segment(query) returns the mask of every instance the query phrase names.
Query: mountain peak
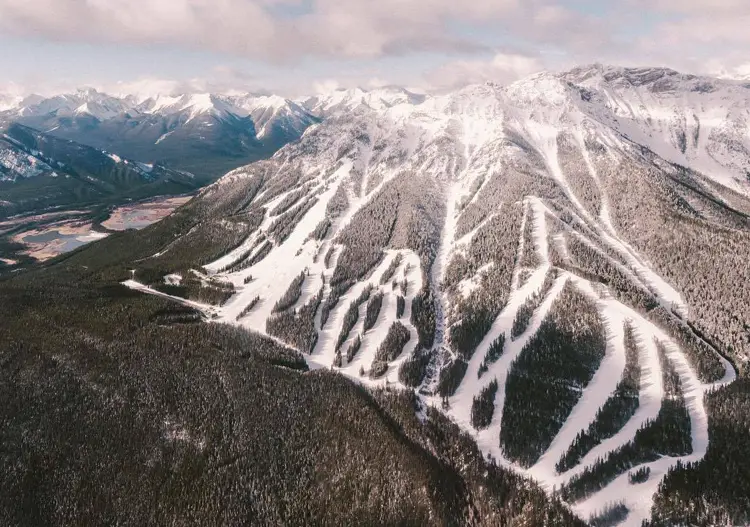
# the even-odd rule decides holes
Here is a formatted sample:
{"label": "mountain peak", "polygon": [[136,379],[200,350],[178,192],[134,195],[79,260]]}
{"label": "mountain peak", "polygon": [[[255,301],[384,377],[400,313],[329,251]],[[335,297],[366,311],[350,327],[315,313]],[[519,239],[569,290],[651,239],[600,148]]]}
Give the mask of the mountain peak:
{"label": "mountain peak", "polygon": [[631,89],[645,89],[653,93],[679,92],[714,91],[722,86],[729,87],[739,84],[735,81],[731,81],[713,77],[682,73],[667,67],[625,67],[597,64],[574,68],[567,72],[560,74],[560,77],[570,82],[588,87],[596,87],[606,85],[624,87]]}

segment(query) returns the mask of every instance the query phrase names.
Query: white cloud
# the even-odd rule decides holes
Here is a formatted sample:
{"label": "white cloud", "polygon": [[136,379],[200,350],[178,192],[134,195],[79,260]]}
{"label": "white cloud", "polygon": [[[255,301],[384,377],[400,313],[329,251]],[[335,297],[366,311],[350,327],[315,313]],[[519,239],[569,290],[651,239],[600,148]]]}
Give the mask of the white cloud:
{"label": "white cloud", "polygon": [[[746,63],[750,41],[750,0],[599,0],[594,11],[578,0],[199,0],[0,0],[0,33],[34,39],[94,43],[112,43],[201,50],[265,61],[283,72],[282,88],[271,79],[254,79],[243,72],[219,65],[214,71],[185,73],[202,77],[177,84],[179,88],[209,87],[215,89],[279,89],[308,93],[316,78],[335,76],[340,86],[371,86],[399,83],[442,89],[488,80],[504,83],[545,67],[558,68],[589,62],[605,62],[626,65],[663,65],[694,73],[732,72]],[[416,58],[414,71],[378,69],[378,59],[387,56],[416,56],[420,51],[444,57],[445,65],[421,72]],[[332,75],[330,66],[316,73],[315,66],[324,62],[341,65],[340,74]],[[359,68],[352,72],[348,59],[374,64],[367,72]],[[501,53],[485,59],[500,45],[522,51]],[[291,61],[302,65],[300,75],[289,75]]]}
{"label": "white cloud", "polygon": [[544,64],[540,58],[511,53],[498,53],[491,59],[486,61],[480,60],[465,60],[449,62],[438,68],[426,73],[425,78],[429,88],[436,90],[448,90],[467,85],[489,81],[505,84],[539,71],[544,70]]}
{"label": "white cloud", "polygon": [[342,87],[337,79],[322,79],[312,82],[312,93],[318,95],[330,93]]}
{"label": "white cloud", "polygon": [[479,0],[467,2],[449,0],[311,0],[309,11],[287,16],[281,15],[286,5],[300,4],[301,0],[89,0],[0,0],[0,30],[10,34],[72,41],[111,42],[150,45],[169,45],[210,50],[272,61],[295,59],[306,56],[339,57],[374,57],[418,51],[447,52],[486,49],[485,44],[469,34],[455,30],[455,24],[492,25],[495,29],[547,38],[565,34],[565,28],[572,26],[576,36],[592,30],[590,26],[581,28],[572,12],[555,4],[554,0]]}

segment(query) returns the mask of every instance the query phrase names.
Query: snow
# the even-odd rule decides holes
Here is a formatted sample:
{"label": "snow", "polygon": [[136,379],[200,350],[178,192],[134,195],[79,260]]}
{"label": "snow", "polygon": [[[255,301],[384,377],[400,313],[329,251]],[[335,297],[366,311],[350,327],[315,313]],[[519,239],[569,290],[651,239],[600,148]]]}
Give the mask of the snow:
{"label": "snow", "polygon": [[[418,256],[410,251],[401,251],[403,259],[395,275],[400,282],[405,277],[409,283],[407,291],[405,312],[401,319],[396,318],[396,299],[400,294],[400,290],[393,290],[390,281],[381,287],[378,281],[396,255],[396,251],[388,251],[385,260],[371,273],[369,281],[360,282],[345,294],[331,313],[325,326],[320,333],[318,342],[308,361],[311,368],[330,368],[336,355],[335,347],[343,322],[343,318],[351,303],[369,285],[374,287],[371,297],[380,292],[384,295],[380,312],[374,327],[365,333],[363,329],[366,302],[359,307],[360,317],[341,349],[343,356],[357,335],[362,334],[362,346],[351,362],[335,369],[368,385],[398,384],[398,369],[401,363],[409,357],[416,346],[418,339],[416,330],[411,323],[411,301],[421,288],[421,275]],[[376,351],[385,338],[391,325],[398,320],[410,331],[410,339],[399,356],[389,364],[388,372],[378,380],[359,376],[360,367],[368,371],[374,359]],[[410,267],[409,274],[403,274],[406,267]]]}
{"label": "snow", "polygon": [[169,274],[164,277],[164,281],[166,285],[180,285],[183,279],[181,275],[179,274]]}
{"label": "snow", "polygon": [[[507,305],[495,321],[472,357],[462,384],[450,399],[450,415],[459,425],[474,435],[481,450],[486,454],[490,454],[500,463],[506,466],[513,466],[504,456],[499,445],[500,423],[504,405],[506,380],[512,363],[532,336],[536,333],[553,302],[563,289],[568,276],[560,276],[532,319],[526,332],[513,341],[509,337],[509,332],[518,309],[532,293],[540,291],[548,269],[547,266],[540,266],[522,288],[511,294]],[[494,379],[498,381],[499,388],[495,401],[495,413],[491,424],[487,429],[477,432],[471,424],[471,407],[474,397]],[[495,363],[491,364],[481,378],[477,378],[477,372],[491,344],[502,334],[506,334],[506,345],[504,353]],[[438,400],[433,398],[432,403],[437,406]]]}
{"label": "snow", "polygon": [[109,233],[103,232],[91,231],[86,235],[76,238],[80,241],[88,243],[95,241],[100,240],[109,236]]}
{"label": "snow", "polygon": [[[6,169],[10,174],[0,175],[0,180],[7,180],[14,181],[17,176],[24,178],[29,178],[53,171],[51,167],[37,158],[27,154],[21,150],[17,150],[14,148],[4,148],[0,143],[0,166]],[[4,136],[8,139],[11,138]]]}
{"label": "snow", "polygon": [[158,145],[168,137],[174,133],[174,130],[172,130],[172,131],[164,133],[156,140],[154,144]]}
{"label": "snow", "polygon": [[209,316],[213,315],[218,311],[216,307],[175,296],[166,294],[156,290],[133,279],[122,282],[123,285],[131,289],[170,300],[191,308],[193,308]]}
{"label": "snow", "polygon": [[3,112],[11,110],[17,109],[23,100],[23,97],[18,95],[4,94],[0,93],[0,112]]}
{"label": "snow", "polygon": [[[554,479],[556,475],[555,464],[567,450],[581,430],[587,428],[595,419],[596,413],[604,404],[613,392],[625,367],[625,359],[623,318],[606,309],[606,303],[601,302],[598,308],[603,312],[607,339],[606,353],[597,371],[583,392],[581,397],[548,449],[529,472],[535,479],[546,482]],[[596,302],[599,298],[589,282],[574,280],[576,286]]]}

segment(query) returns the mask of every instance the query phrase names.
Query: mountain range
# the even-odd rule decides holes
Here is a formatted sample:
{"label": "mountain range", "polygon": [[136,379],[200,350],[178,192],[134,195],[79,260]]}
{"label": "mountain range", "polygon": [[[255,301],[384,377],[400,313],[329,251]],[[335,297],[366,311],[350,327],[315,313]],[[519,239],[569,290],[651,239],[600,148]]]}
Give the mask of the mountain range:
{"label": "mountain range", "polygon": [[[209,332],[246,330],[295,356],[310,379],[347,378],[378,393],[404,393],[413,398],[405,414],[427,424],[437,412],[470,436],[493,469],[518,473],[544,488],[552,501],[597,525],[745,524],[750,521],[747,428],[750,423],[750,287],[750,190],[750,83],[687,75],[663,68],[625,68],[595,65],[560,73],[540,73],[506,86],[487,83],[440,95],[418,95],[398,88],[341,91],[260,111],[244,98],[189,96],[131,103],[89,101],[43,121],[19,107],[12,118],[55,134],[87,134],[84,122],[137,121],[146,134],[148,119],[174,115],[191,142],[195,123],[241,122],[257,142],[282,122],[297,136],[271,156],[231,170],[166,219],[142,231],[112,236],[62,259],[23,284],[101,291],[102,305],[133,314],[120,302],[161,301],[181,311],[149,312],[149,323],[132,322],[153,340],[181,338],[175,324],[210,319],[195,342],[224,354],[227,340]],[[200,419],[179,420],[180,395],[156,412],[190,446],[181,463],[214,482],[219,464],[204,463]],[[68,365],[87,393],[96,394],[110,360],[54,359]],[[98,330],[68,321],[81,343],[98,342],[107,357],[125,330]],[[200,382],[221,387],[222,401],[242,382],[213,364]],[[118,398],[148,390],[163,366],[154,365],[155,378],[123,381]],[[356,442],[341,438],[327,446],[343,459],[363,459]],[[407,435],[413,452],[426,443],[412,422],[386,427]],[[426,444],[442,457],[442,434],[431,432]],[[260,377],[253,389],[262,399],[275,389]],[[221,426],[221,438],[247,419],[230,419]],[[157,150],[167,139],[153,131],[148,140]],[[314,431],[326,421],[315,411],[309,413]],[[305,404],[322,404],[327,392],[322,389]],[[30,390],[29,398],[42,409],[48,401]],[[211,402],[235,416],[237,405]],[[459,523],[483,523],[470,512]],[[23,351],[27,337],[12,336]],[[549,521],[557,526],[572,523],[569,518]],[[143,352],[135,343],[126,357]],[[91,395],[110,404],[110,395]]]}
{"label": "mountain range", "polygon": [[[68,185],[61,179],[52,185],[47,177],[42,181],[33,176],[50,176],[49,163],[59,172],[66,159],[88,157],[85,161],[94,180],[108,180],[110,167],[99,159],[110,155],[127,160],[130,166],[157,166],[169,170],[173,185],[153,185],[153,180],[163,178],[153,173],[145,186],[138,179],[131,185],[121,185],[108,194],[108,202],[195,190],[236,167],[271,156],[280,147],[299,138],[306,129],[319,120],[294,102],[279,97],[247,95],[228,97],[209,94],[191,94],[172,97],[162,96],[141,100],[133,96],[115,97],[88,89],[46,98],[34,95],[24,98],[5,97],[0,104],[0,129],[4,130],[5,152],[0,160],[6,205],[3,214],[42,211],[49,207],[85,207],[99,194],[82,189],[78,183]],[[25,150],[10,152],[16,146],[22,126],[38,138],[32,148],[40,152],[42,159],[28,158]],[[34,201],[26,199],[29,187],[33,187]]]}
{"label": "mountain range", "polygon": [[[325,120],[268,160],[237,169],[202,191],[196,202],[212,211],[190,233],[162,248],[154,259],[136,266],[133,288],[159,287],[166,272],[184,277],[198,271],[224,292],[208,315],[272,336],[303,353],[311,368],[330,368],[365,384],[411,387],[472,433],[485,453],[557,490],[584,518],[617,501],[622,504],[633,526],[649,519],[663,479],[681,465],[702,461],[710,444],[704,393],[732,383],[750,356],[748,291],[732,286],[750,279],[744,257],[750,249],[750,135],[748,129],[750,84],[684,75],[667,69],[627,69],[593,65],[561,74],[542,73],[507,86],[479,85],[441,96],[415,97],[401,90],[339,92],[310,106]],[[216,259],[202,258],[200,268],[172,263],[170,254],[207,237],[217,240]],[[629,468],[649,470],[651,478],[634,487]],[[165,290],[210,304],[211,294],[194,296],[176,286]]]}

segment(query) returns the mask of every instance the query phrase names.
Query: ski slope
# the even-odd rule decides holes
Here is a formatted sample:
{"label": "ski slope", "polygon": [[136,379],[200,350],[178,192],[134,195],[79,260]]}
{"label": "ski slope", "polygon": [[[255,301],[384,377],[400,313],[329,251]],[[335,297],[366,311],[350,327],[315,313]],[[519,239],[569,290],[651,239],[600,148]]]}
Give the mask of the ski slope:
{"label": "ski slope", "polygon": [[[678,462],[700,461],[709,445],[704,393],[732,381],[737,373],[724,358],[725,376],[715,383],[702,383],[677,342],[640,312],[618,300],[605,284],[562,269],[539,303],[524,333],[511,340],[512,325],[521,307],[541,291],[552,267],[553,250],[571,262],[567,244],[573,238],[593,251],[679,319],[687,319],[691,310],[682,293],[664,279],[616,228],[602,176],[592,160],[591,139],[612,159],[632,154],[631,143],[660,103],[652,97],[636,120],[623,120],[619,129],[606,111],[623,117],[630,92],[621,86],[607,87],[586,99],[570,84],[551,74],[541,74],[505,88],[490,86],[471,87],[450,95],[414,99],[395,92],[379,102],[358,93],[342,94],[315,103],[333,120],[307,131],[300,144],[286,147],[274,158],[276,173],[270,181],[297,171],[308,195],[318,199],[282,241],[273,240],[270,231],[277,216],[267,212],[262,225],[234,250],[204,267],[211,277],[233,283],[237,293],[221,307],[195,306],[218,320],[266,334],[266,321],[294,278],[303,275],[302,291],[291,309],[299,310],[321,294],[323,303],[332,295],[331,280],[344,249],[340,236],[366,206],[386,188],[407,189],[413,178],[426,175],[444,204],[433,262],[424,262],[408,245],[386,244],[378,264],[343,293],[323,324],[319,308],[313,320],[318,339],[306,359],[311,369],[329,368],[368,386],[400,386],[399,367],[415,353],[419,336],[411,320],[412,301],[425,285],[433,290],[435,301],[435,340],[426,377],[416,392],[421,401],[441,409],[476,439],[481,450],[499,463],[530,476],[551,493],[634,438],[637,431],[658,416],[665,393],[657,343],[665,347],[679,375],[691,425],[692,454],[678,458],[666,456],[647,464],[652,473],[645,483],[630,485],[627,471],[584,500],[569,505],[586,520],[610,503],[622,501],[630,512],[623,525],[636,526],[649,517],[655,491],[666,472]],[[606,343],[604,358],[548,447],[528,469],[506,459],[499,441],[508,380],[513,364],[541,326],[566,284],[571,284],[594,304],[604,324]],[[477,234],[492,220],[520,207],[523,212],[509,298],[469,360],[467,372],[446,406],[437,392],[440,371],[456,353],[451,346],[448,318],[456,304],[478,288],[491,263],[462,278],[455,296],[442,289],[446,273],[454,256],[467,254]],[[641,374],[638,407],[621,429],[595,446],[571,469],[559,474],[555,466],[581,432],[589,427],[618,384],[626,364],[625,325],[634,330]],[[551,180],[560,193],[559,201],[531,190],[522,197],[493,196],[490,206],[467,233],[458,231],[467,204],[485,203],[494,182],[526,156],[542,159],[535,175]],[[581,152],[581,164],[599,196],[595,214],[584,205],[558,151],[558,139],[564,132]],[[369,376],[378,349],[396,320],[409,330],[409,339],[381,377]],[[359,306],[355,323],[338,351],[337,344],[350,305],[368,288],[384,297],[375,325],[365,332],[366,302]],[[470,419],[473,400],[495,379],[499,386],[489,427],[476,431]],[[660,134],[638,136],[651,152],[673,152],[672,138],[663,118],[658,123]],[[481,377],[477,374],[490,346],[502,335],[506,335],[504,352]],[[747,190],[732,177],[732,163],[717,155],[712,163],[724,163],[718,179],[740,193]],[[227,270],[259,253],[263,240],[272,240],[268,255],[243,270]],[[263,203],[269,212],[301,188],[302,182]],[[323,239],[312,239],[311,232],[326,218],[332,221]],[[337,363],[337,350],[343,357],[359,336],[362,346],[355,356]],[[344,193],[347,205],[332,218],[329,205]],[[393,278],[381,283],[381,275],[400,257]],[[714,148],[702,137],[690,156]],[[534,252],[536,267],[521,267],[522,256]],[[126,285],[150,294],[161,294],[131,280]],[[399,295],[405,299],[404,315],[398,319],[396,309]],[[245,317],[237,317],[257,297],[261,300]],[[392,280],[408,283],[405,293],[392,285]],[[235,172],[216,184],[230,186]],[[610,108],[596,97],[606,98],[620,110]],[[532,240],[525,240],[524,231],[530,224]],[[739,88],[717,86],[731,94]],[[254,199],[263,201],[268,187]]]}

